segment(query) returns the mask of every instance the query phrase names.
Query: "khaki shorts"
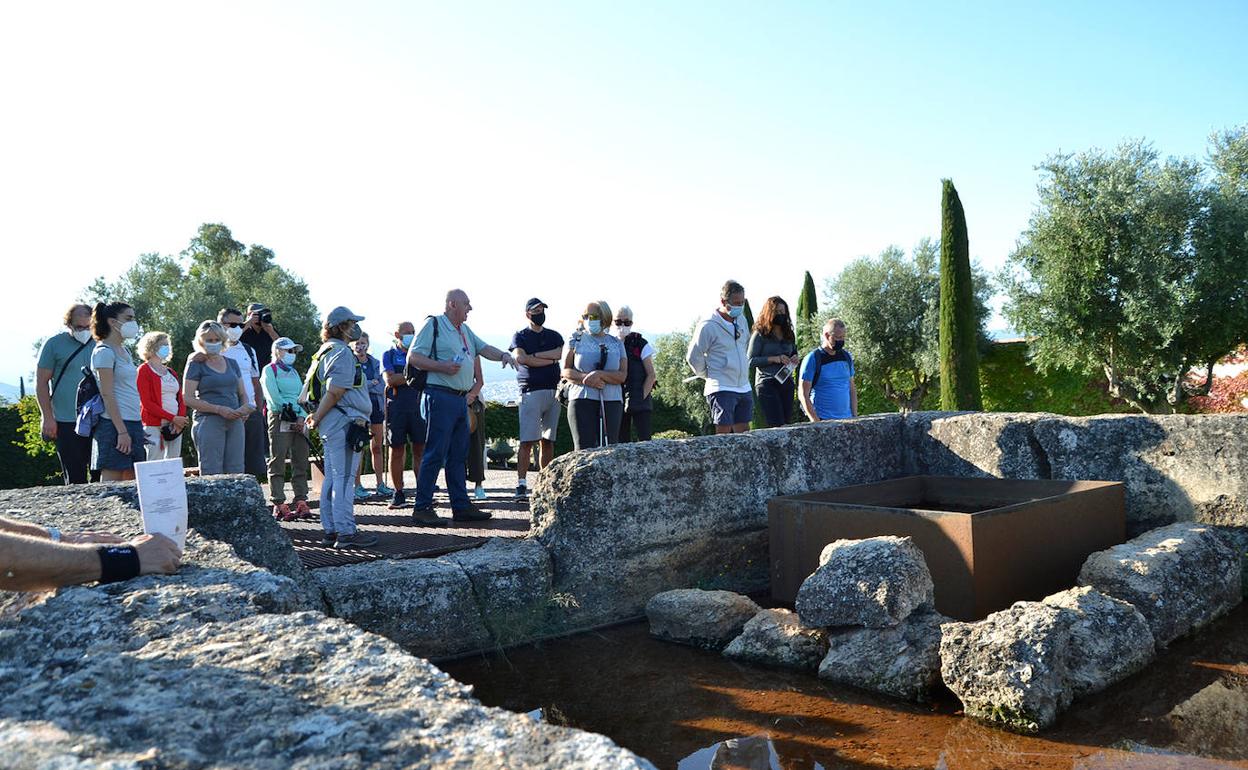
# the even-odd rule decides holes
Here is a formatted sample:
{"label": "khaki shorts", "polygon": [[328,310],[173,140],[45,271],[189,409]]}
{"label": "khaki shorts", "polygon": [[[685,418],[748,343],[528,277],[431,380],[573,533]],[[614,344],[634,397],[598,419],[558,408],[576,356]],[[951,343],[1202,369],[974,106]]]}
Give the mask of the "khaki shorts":
{"label": "khaki shorts", "polygon": [[555,389],[543,389],[522,393],[519,405],[519,440],[525,443],[541,440],[555,441],[561,408],[556,398]]}

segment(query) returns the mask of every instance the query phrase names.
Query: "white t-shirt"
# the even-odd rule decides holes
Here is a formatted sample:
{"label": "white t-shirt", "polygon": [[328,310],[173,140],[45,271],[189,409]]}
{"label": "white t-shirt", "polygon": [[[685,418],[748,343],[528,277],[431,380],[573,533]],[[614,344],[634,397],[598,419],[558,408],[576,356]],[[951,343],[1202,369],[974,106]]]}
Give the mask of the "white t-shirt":
{"label": "white t-shirt", "polygon": [[247,403],[258,407],[254,390],[254,379],[258,379],[260,375],[255,359],[249,353],[244,344],[240,342],[226,348],[222,353],[224,357],[234,360],[238,366],[242,376]]}
{"label": "white t-shirt", "polygon": [[167,412],[176,416],[178,412],[178,405],[177,394],[179,390],[179,384],[177,379],[167,367],[161,378],[161,399],[162,409]]}

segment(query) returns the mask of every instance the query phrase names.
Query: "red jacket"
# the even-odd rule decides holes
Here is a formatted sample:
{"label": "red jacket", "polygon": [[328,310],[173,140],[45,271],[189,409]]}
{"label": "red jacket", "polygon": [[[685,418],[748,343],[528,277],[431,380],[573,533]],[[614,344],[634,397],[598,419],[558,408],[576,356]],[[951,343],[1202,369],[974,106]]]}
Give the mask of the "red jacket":
{"label": "red jacket", "polygon": [[[148,363],[144,363],[138,367],[137,378],[137,386],[141,403],[141,421],[144,426],[161,427],[162,421],[172,421],[176,416],[162,409],[161,386],[161,377],[155,373]],[[186,410],[180,386],[176,395],[178,408],[177,416],[185,416]],[[170,368],[168,370],[177,381],[177,373]]]}

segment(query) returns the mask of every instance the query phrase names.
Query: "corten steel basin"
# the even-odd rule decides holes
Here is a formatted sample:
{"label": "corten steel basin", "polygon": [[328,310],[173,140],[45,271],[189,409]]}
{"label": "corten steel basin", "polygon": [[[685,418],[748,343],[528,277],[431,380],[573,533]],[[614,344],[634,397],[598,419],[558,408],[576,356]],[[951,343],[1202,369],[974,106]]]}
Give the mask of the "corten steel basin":
{"label": "corten steel basin", "polygon": [[792,603],[803,580],[816,569],[822,548],[836,539],[859,539],[883,535],[910,536],[923,553],[934,581],[936,608],[942,613],[958,620],[978,620],[1019,600],[1035,600],[1072,586],[1087,555],[1125,541],[1124,488],[1120,482],[911,476],[882,482],[773,498],[768,503],[772,596],[777,602]]}

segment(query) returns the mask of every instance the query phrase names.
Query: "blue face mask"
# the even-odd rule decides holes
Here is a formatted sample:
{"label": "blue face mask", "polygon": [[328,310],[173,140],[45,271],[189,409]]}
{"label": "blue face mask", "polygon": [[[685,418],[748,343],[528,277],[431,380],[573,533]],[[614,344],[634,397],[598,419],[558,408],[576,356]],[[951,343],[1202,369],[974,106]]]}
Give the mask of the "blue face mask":
{"label": "blue face mask", "polygon": [[166,360],[171,356],[171,350],[170,346],[166,345],[161,347],[157,350],[157,355],[161,361]]}
{"label": "blue face mask", "polygon": [[740,318],[743,314],[744,310],[744,306],[729,305],[728,308],[728,313],[731,318],[735,319]]}
{"label": "blue face mask", "polygon": [[296,360],[297,356],[293,353],[283,353],[282,356],[282,363],[286,366],[292,366]]}
{"label": "blue face mask", "polygon": [[587,327],[591,335],[597,335],[601,333],[602,329],[602,320],[592,319],[587,321]]}
{"label": "blue face mask", "polygon": [[403,334],[401,340],[401,344],[404,349],[410,349],[411,346],[414,340],[414,334]]}
{"label": "blue face mask", "polygon": [[219,354],[223,347],[223,343],[217,342],[212,343],[203,343],[204,350],[207,354],[212,355]]}

